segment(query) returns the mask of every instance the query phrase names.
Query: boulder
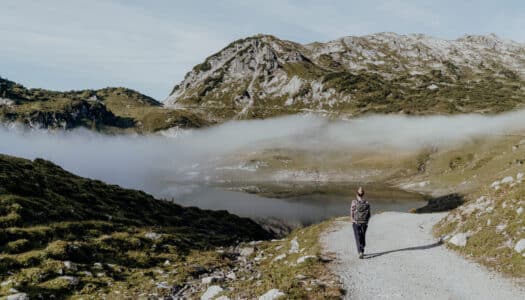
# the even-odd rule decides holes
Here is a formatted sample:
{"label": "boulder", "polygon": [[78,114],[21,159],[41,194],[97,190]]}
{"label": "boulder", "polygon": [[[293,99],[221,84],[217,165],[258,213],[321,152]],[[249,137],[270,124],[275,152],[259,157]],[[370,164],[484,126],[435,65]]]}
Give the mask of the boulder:
{"label": "boulder", "polygon": [[314,255],[306,255],[308,256],[303,256],[297,259],[297,264],[299,264],[303,263],[308,260],[312,259],[316,259],[318,257]]}
{"label": "boulder", "polygon": [[467,233],[457,233],[459,234],[455,234],[449,241],[449,243],[459,247],[465,247],[467,243],[469,236]]}
{"label": "boulder", "polygon": [[145,237],[151,240],[156,240],[160,239],[161,236],[162,235],[154,232],[148,232],[144,234]]}
{"label": "boulder", "polygon": [[506,177],[501,180],[501,184],[508,184],[513,182],[514,180],[512,176],[508,176]]}
{"label": "boulder", "polygon": [[13,294],[6,297],[6,300],[28,300],[29,298],[27,294],[25,293],[15,293],[17,294]]}
{"label": "boulder", "polygon": [[290,243],[291,243],[291,247],[290,248],[289,253],[298,253],[299,251],[299,244],[297,240],[297,237],[294,237],[294,239],[292,239]]}
{"label": "boulder", "polygon": [[525,249],[525,239],[520,239],[522,240],[519,240],[516,244],[514,248],[515,251],[519,253],[523,252]]}
{"label": "boulder", "polygon": [[254,253],[254,248],[252,247],[245,247],[240,249],[239,254],[244,257],[247,257]]}
{"label": "boulder", "polygon": [[208,288],[205,292],[201,297],[200,299],[203,300],[210,300],[214,298],[216,296],[223,291],[223,287],[222,289],[221,287],[216,285],[213,285],[209,287]]}
{"label": "boulder", "polygon": [[279,290],[277,289],[271,289],[257,299],[262,300],[272,300],[277,299],[280,297],[285,296],[285,294]]}

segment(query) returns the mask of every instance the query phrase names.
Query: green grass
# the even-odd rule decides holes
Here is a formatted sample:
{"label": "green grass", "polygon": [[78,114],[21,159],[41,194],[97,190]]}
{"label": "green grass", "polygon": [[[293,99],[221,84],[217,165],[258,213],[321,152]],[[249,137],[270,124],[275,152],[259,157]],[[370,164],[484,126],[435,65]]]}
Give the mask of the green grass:
{"label": "green grass", "polygon": [[[142,192],[129,190],[76,176],[47,161],[39,159],[32,161],[0,155],[0,280],[9,284],[0,287],[0,296],[7,296],[9,288],[15,288],[32,296],[40,294],[47,298],[53,295],[58,298],[83,297],[99,298],[120,293],[134,299],[140,293],[157,293],[166,294],[170,290],[159,290],[155,283],[165,281],[174,286],[185,283],[188,270],[187,259],[216,247],[231,245],[243,241],[267,239],[270,235],[251,220],[240,218],[223,211],[206,211],[195,208],[185,208],[167,201],[158,200]],[[66,275],[79,279],[75,285],[60,277]],[[64,266],[68,260],[74,267]]]}
{"label": "green grass", "polygon": [[[481,194],[491,200],[489,206],[494,209],[488,213],[485,208],[475,210],[470,213],[464,213],[460,208],[451,213],[450,219],[445,218],[437,224],[434,231],[436,236],[442,236],[448,234],[454,234],[458,232],[472,232],[465,247],[458,247],[448,244],[448,246],[469,258],[473,259],[497,271],[514,277],[525,278],[525,257],[513,250],[516,242],[525,237],[525,219],[522,215],[518,215],[516,211],[519,206],[523,207],[525,203],[521,200],[525,194],[525,188],[523,184],[513,187],[504,186],[499,191],[489,188],[482,188],[476,195],[472,194],[471,199],[465,206],[472,205]],[[497,230],[497,226],[501,224],[507,225],[503,230]]]}

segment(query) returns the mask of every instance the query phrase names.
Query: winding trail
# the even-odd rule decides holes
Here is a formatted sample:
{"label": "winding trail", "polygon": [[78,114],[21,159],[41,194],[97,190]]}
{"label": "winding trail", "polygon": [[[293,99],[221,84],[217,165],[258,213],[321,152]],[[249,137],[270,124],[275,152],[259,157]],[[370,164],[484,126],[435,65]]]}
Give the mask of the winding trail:
{"label": "winding trail", "polygon": [[325,233],[321,240],[327,255],[335,254],[336,259],[332,265],[333,271],[339,276],[347,292],[346,299],[508,299],[525,299],[525,287],[488,270],[482,266],[467,260],[447,249],[432,236],[431,229],[446,214],[416,214],[388,212],[373,216],[370,222],[367,237],[366,259],[358,260],[352,228],[348,218],[338,219],[335,227]]}

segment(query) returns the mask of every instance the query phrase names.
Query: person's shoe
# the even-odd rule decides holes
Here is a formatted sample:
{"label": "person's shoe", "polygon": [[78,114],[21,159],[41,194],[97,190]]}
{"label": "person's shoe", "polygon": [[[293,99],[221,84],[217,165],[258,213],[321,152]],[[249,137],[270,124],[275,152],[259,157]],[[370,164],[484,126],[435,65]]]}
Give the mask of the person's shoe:
{"label": "person's shoe", "polygon": [[359,254],[359,259],[363,259],[364,258],[364,254],[365,253],[361,252]]}

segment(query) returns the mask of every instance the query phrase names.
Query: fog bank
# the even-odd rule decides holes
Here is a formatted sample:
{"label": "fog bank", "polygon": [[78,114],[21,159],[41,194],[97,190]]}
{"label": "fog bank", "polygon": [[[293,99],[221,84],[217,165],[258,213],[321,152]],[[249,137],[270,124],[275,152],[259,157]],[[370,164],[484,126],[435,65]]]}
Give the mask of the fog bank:
{"label": "fog bank", "polygon": [[50,160],[74,173],[127,187],[142,189],[154,194],[159,187],[159,183],[165,180],[177,180],[183,171],[196,165],[205,166],[209,161],[218,160],[222,156],[245,150],[261,149],[269,147],[295,148],[310,149],[318,151],[340,149],[350,152],[372,149],[417,149],[423,147],[449,145],[462,142],[478,136],[508,134],[525,129],[525,110],[493,116],[468,115],[416,117],[375,115],[344,121],[331,121],[313,115],[291,116],[266,120],[244,121],[233,121],[207,129],[189,130],[180,132],[168,131],[163,134],[146,136],[130,135],[107,136],[82,129],[64,132],[54,132],[2,127],[0,131],[0,153],[33,159],[39,157]]}

